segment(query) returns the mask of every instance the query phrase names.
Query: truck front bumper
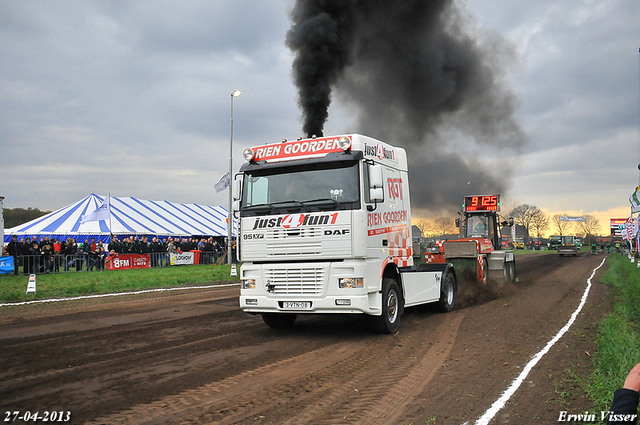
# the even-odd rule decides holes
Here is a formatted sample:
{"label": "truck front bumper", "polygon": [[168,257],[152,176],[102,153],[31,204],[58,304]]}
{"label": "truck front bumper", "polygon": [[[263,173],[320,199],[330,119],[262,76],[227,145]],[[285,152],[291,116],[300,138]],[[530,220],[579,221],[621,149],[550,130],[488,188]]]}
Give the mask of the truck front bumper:
{"label": "truck front bumper", "polygon": [[365,295],[358,295],[330,296],[312,299],[301,297],[282,299],[275,299],[271,297],[261,296],[240,296],[240,306],[243,311],[249,313],[274,313],[315,314],[337,313],[344,314],[360,314],[381,315],[380,308],[371,307],[377,304],[379,305],[381,301],[377,301],[380,295],[378,292]]}
{"label": "truck front bumper", "polygon": [[[242,283],[239,302],[242,310],[249,313],[271,313],[275,312],[300,314],[349,313],[361,313],[380,316],[382,301],[380,276],[372,273],[375,268],[369,266],[364,260],[347,260],[339,262],[331,262],[262,264],[244,263],[240,272]],[[361,280],[362,285],[355,287],[340,287],[339,281],[346,278],[356,278]]]}

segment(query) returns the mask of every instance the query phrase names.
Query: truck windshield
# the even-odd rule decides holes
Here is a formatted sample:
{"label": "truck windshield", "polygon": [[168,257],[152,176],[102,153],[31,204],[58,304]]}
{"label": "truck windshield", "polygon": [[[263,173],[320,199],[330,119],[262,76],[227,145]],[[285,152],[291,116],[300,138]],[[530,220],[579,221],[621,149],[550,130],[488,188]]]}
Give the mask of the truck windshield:
{"label": "truck windshield", "polygon": [[241,208],[241,215],[253,215],[264,214],[266,210],[276,214],[297,211],[318,211],[342,209],[355,209],[360,208],[359,174],[357,161],[322,164],[312,164],[301,166],[249,170],[245,171]]}

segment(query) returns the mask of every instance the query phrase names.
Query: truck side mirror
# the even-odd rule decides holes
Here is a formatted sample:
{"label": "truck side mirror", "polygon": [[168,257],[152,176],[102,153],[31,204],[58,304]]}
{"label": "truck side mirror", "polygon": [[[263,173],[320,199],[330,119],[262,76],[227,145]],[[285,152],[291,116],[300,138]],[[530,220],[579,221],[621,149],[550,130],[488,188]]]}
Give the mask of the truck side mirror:
{"label": "truck side mirror", "polygon": [[377,188],[383,188],[383,167],[377,164],[369,166],[369,181],[370,189]]}
{"label": "truck side mirror", "polygon": [[369,165],[368,171],[369,185],[369,201],[374,202],[375,206],[368,205],[367,208],[368,211],[375,211],[378,202],[384,202],[383,177],[383,168],[381,165],[375,164],[373,165]]}
{"label": "truck side mirror", "polygon": [[460,218],[456,218],[455,221],[455,225],[458,229],[460,227],[461,221],[460,223]]}
{"label": "truck side mirror", "polygon": [[381,188],[370,188],[370,200],[373,202],[383,202],[384,200],[384,196],[383,189]]}
{"label": "truck side mirror", "polygon": [[[240,199],[241,193],[242,181],[240,176],[237,176],[235,180],[233,181],[232,192],[232,196],[234,201],[239,201]],[[237,210],[235,207],[234,205],[234,209]]]}

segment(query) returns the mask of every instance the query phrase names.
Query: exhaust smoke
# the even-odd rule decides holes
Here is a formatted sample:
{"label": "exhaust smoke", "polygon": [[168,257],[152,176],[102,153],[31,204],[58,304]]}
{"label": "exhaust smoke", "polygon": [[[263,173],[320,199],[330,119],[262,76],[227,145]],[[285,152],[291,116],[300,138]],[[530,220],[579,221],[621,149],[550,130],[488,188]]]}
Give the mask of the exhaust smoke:
{"label": "exhaust smoke", "polygon": [[517,153],[524,144],[525,137],[514,117],[516,98],[503,81],[505,69],[515,61],[513,50],[502,38],[479,30],[454,1],[404,0],[400,3],[377,0],[298,0],[292,12],[293,24],[287,36],[287,44],[296,55],[293,66],[294,80],[299,90],[299,101],[303,114],[303,131],[308,135],[321,135],[328,115],[332,89],[338,88],[340,100],[352,107],[358,117],[355,131],[405,147],[408,151],[411,193],[414,209],[449,213],[458,210],[464,194],[505,193],[511,171],[499,157]]}

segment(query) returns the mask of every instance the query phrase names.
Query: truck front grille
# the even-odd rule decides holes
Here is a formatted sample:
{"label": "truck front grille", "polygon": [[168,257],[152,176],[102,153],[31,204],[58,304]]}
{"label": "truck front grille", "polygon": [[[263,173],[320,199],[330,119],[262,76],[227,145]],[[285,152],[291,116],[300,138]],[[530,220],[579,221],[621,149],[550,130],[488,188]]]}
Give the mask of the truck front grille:
{"label": "truck front grille", "polygon": [[305,267],[303,268],[273,269],[265,270],[266,284],[269,286],[271,294],[278,295],[321,295],[326,275],[324,267]]}

